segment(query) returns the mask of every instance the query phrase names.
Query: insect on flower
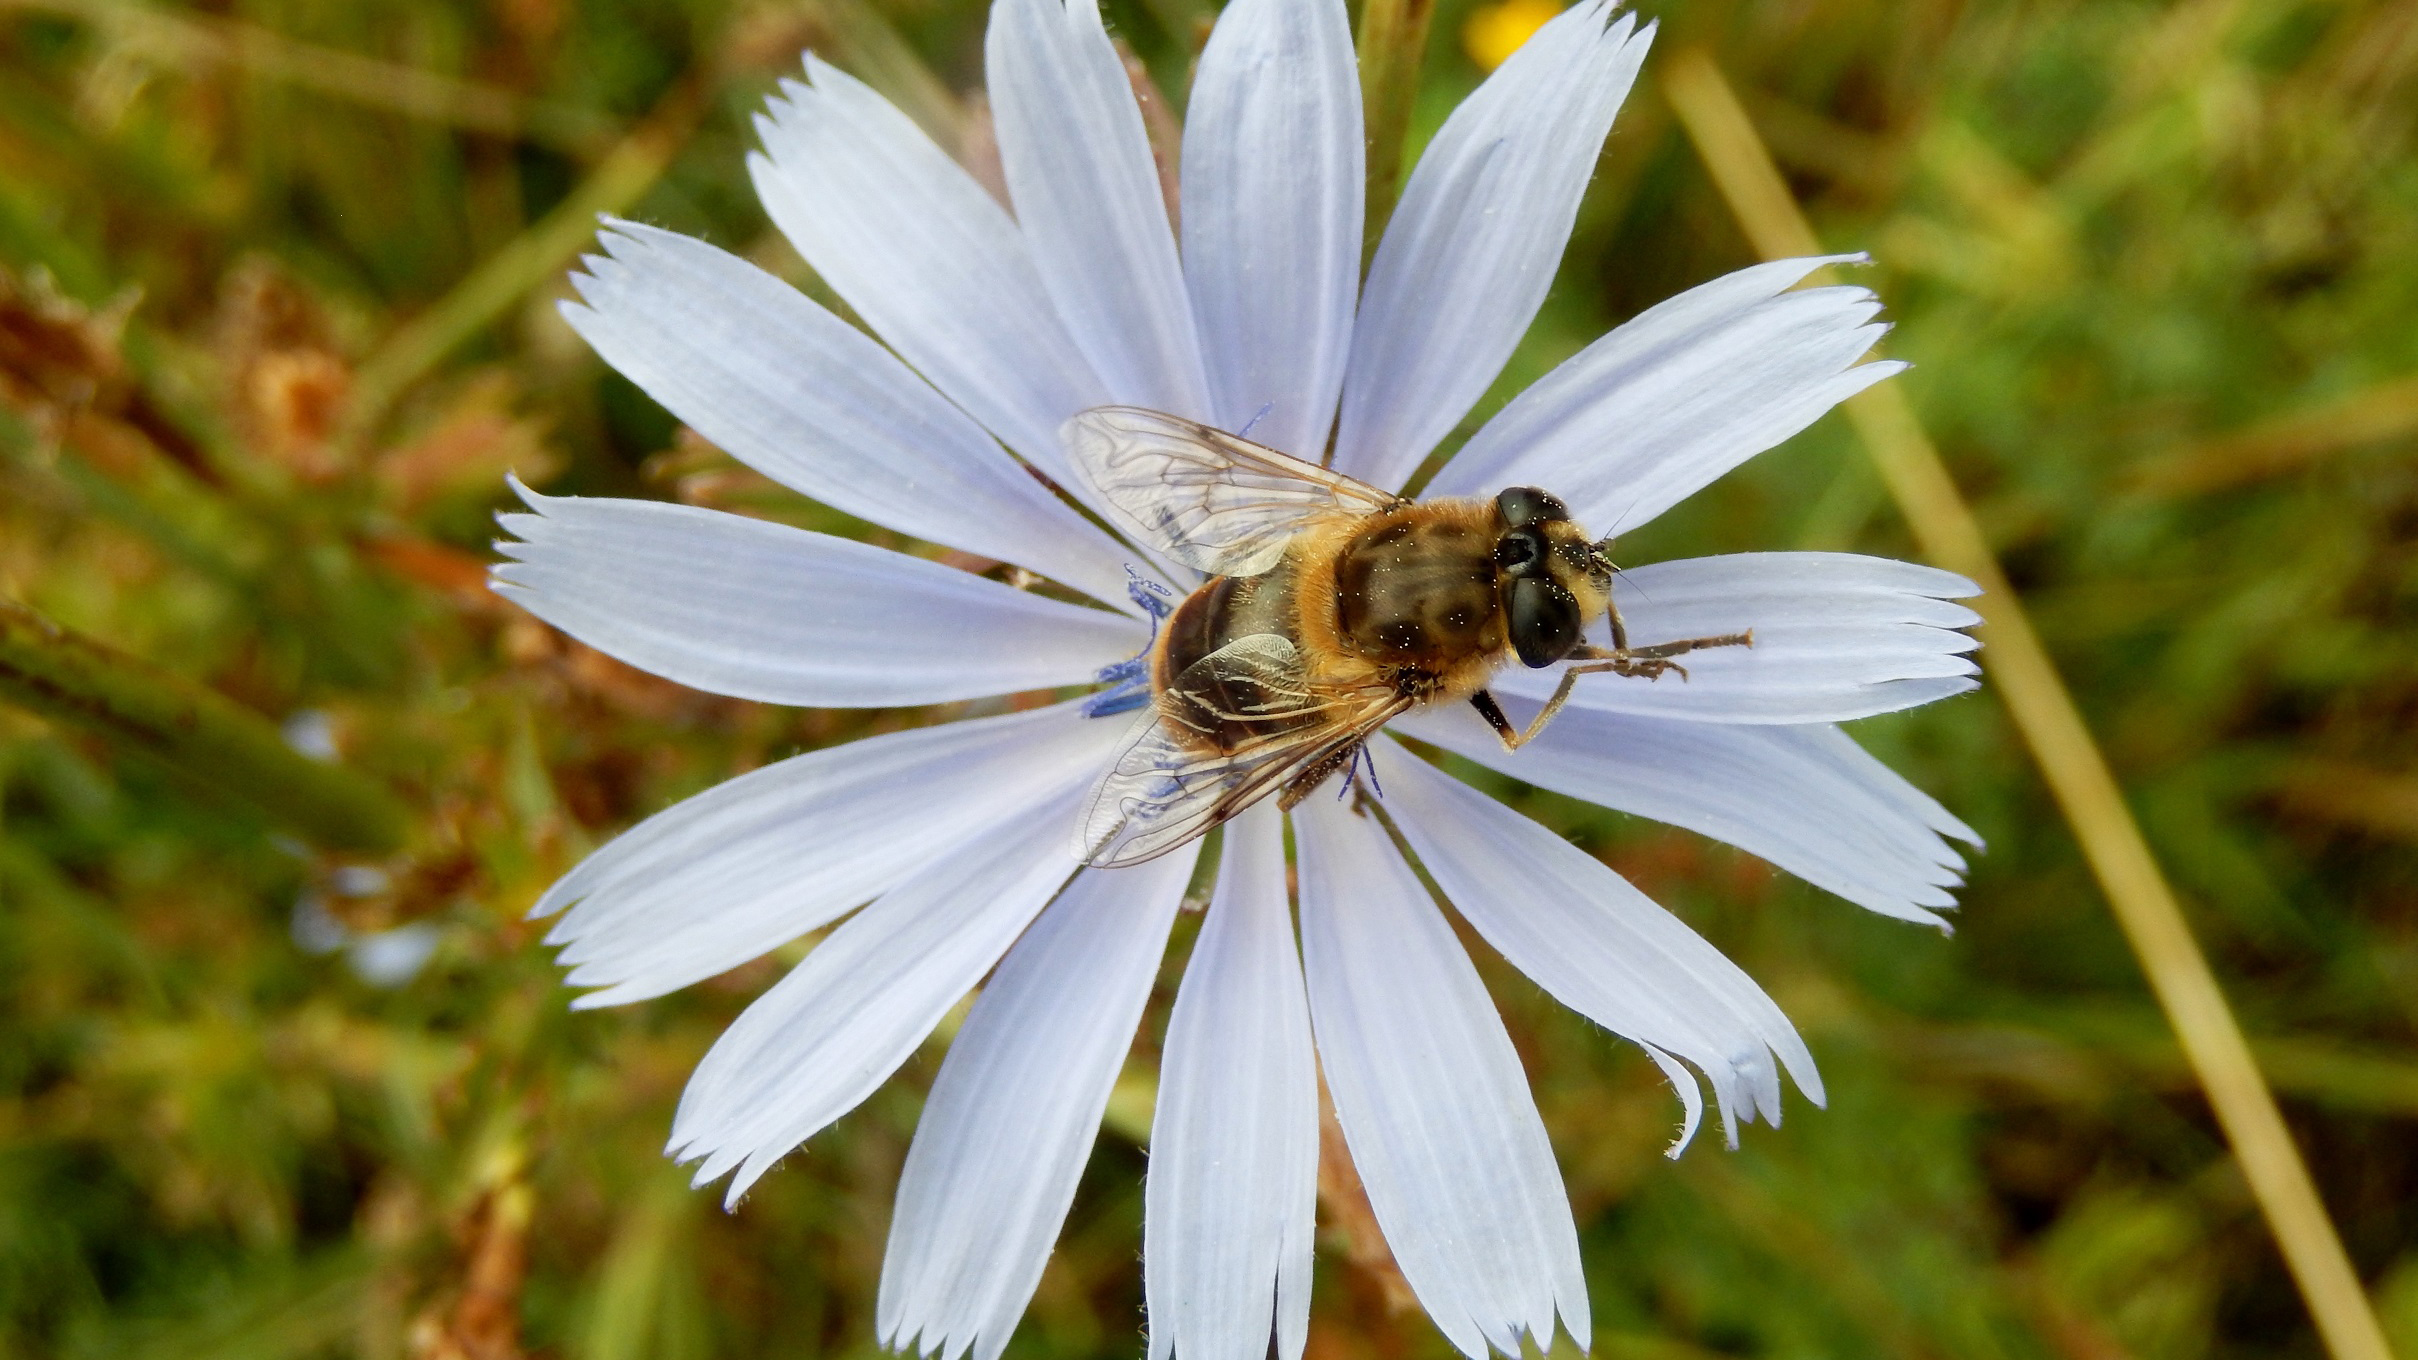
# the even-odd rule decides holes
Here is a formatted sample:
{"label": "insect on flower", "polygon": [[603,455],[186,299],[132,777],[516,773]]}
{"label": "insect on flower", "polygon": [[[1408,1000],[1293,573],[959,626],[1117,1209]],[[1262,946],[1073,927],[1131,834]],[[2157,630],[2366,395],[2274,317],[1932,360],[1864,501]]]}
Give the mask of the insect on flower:
{"label": "insect on flower", "polygon": [[[1289,812],[1330,776],[1358,761],[1367,737],[1414,707],[1468,700],[1511,751],[1539,735],[1588,673],[1650,678],[1685,669],[1672,658],[1705,648],[1752,645],[1746,631],[1632,647],[1612,598],[1611,541],[1591,542],[1559,499],[1538,487],[1512,486],[1492,497],[1413,500],[1195,422],[1138,407],[1103,407],[1080,414],[1064,428],[1068,450],[1127,530],[1210,578],[1171,610],[1146,657],[1152,710],[1092,796],[1078,838],[1084,861],[1103,868],[1140,863],[1187,843],[1281,787],[1280,806]],[[1513,726],[1485,685],[1512,658],[1534,670],[1570,660],[1553,695],[1524,730]],[[1610,619],[1611,648],[1584,643],[1581,630],[1596,618]]]}
{"label": "insect on flower", "polygon": [[[1822,1101],[1811,1050],[1753,978],[1601,860],[1396,740],[1405,736],[1542,788],[1721,840],[1873,912],[1943,926],[1971,831],[1836,726],[1972,689],[1970,582],[1926,567],[1845,553],[1748,553],[1611,567],[1602,533],[1638,527],[1904,365],[1865,358],[1884,330],[1866,288],[1798,285],[1839,257],[1756,264],[1652,306],[1580,350],[1480,424],[1409,500],[1403,488],[1494,383],[1536,315],[1651,27],[1590,0],[1545,23],[1430,138],[1364,273],[1362,109],[1345,0],[1230,0],[1207,40],[1185,108],[1179,234],[1128,77],[1094,0],[993,0],[985,63],[1008,205],[872,90],[812,57],[761,118],[752,175],[771,218],[862,328],[735,255],[655,227],[611,222],[563,314],[606,362],[731,456],[833,510],[1051,582],[1026,590],[917,555],[696,506],[522,493],[496,588],[586,644],[699,690],[784,706],[931,710],[937,721],[789,757],[665,808],[589,855],[536,903],[585,1008],[656,998],[826,930],[710,1047],[680,1098],[667,1149],[736,1199],[896,1073],[971,993],[903,1161],[879,1286],[878,1335],[897,1349],[996,1360],[1041,1279],[1216,823],[1215,886],[1168,1011],[1149,1146],[1142,1253],[1153,1360],[1299,1360],[1305,1347],[1324,1091],[1386,1243],[1428,1316],[1468,1356],[1592,1334],[1574,1218],[1519,1055],[1446,909],[1552,997],[1635,1044],[1673,1083],[1682,1146],[1716,1104],[1721,1129],[1781,1117],[1785,1079]],[[1302,795],[1365,770],[1361,802]]]}

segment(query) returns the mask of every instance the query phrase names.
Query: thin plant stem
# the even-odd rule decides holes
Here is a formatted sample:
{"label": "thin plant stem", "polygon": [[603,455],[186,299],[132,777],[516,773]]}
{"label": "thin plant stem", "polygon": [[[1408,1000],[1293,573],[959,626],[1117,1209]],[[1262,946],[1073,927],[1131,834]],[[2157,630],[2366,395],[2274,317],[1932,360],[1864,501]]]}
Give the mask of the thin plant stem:
{"label": "thin plant stem", "polygon": [[2294,412],[2165,456],[2141,469],[2130,480],[2131,491],[2156,498],[2206,494],[2293,472],[2321,458],[2360,446],[2404,437],[2418,429],[2418,375],[2405,375],[2311,409]]}
{"label": "thin plant stem", "polygon": [[1415,106],[1434,0],[1365,0],[1356,41],[1363,93],[1366,146],[1365,241],[1364,259],[1372,254],[1399,196],[1407,131]]}
{"label": "thin plant stem", "polygon": [[346,101],[477,132],[546,144],[588,160],[612,147],[619,130],[611,117],[575,107],[526,98],[514,91],[293,39],[251,23],[205,15],[180,14],[128,0],[0,0],[0,10],[26,10],[60,15],[92,24],[120,41],[145,48],[176,64],[222,64],[261,78],[277,80]]}
{"label": "thin plant stem", "polygon": [[49,719],[107,738],[122,749],[142,754],[206,786],[241,797],[277,822],[327,850],[386,855],[402,847],[409,827],[405,809],[392,795],[358,772],[305,756],[288,745],[276,724],[209,689],[70,631],[16,602],[0,599],[0,698]]}
{"label": "thin plant stem", "polygon": [[687,79],[667,94],[643,123],[623,139],[555,209],[515,237],[413,320],[396,330],[360,368],[349,424],[356,436],[374,433],[396,399],[458,347],[503,315],[530,291],[555,277],[595,236],[598,218],[626,209],[654,186],[693,127],[701,100],[696,82]]}
{"label": "thin plant stem", "polygon": [[835,62],[886,96],[942,146],[954,149],[964,140],[966,105],[906,39],[874,0],[815,0],[807,12],[819,15],[828,29]]}
{"label": "thin plant stem", "polygon": [[[1926,557],[1981,584],[1985,667],[2077,839],[2171,1024],[2333,1360],[2392,1360],[2381,1327],[2223,992],[2123,794],[1968,506],[1897,383],[1883,383],[1847,401],[1845,409]],[[1666,95],[1725,200],[1759,254],[1768,259],[1819,255],[1823,249],[1731,88],[1707,53],[1691,49],[1670,57],[1663,76]]]}

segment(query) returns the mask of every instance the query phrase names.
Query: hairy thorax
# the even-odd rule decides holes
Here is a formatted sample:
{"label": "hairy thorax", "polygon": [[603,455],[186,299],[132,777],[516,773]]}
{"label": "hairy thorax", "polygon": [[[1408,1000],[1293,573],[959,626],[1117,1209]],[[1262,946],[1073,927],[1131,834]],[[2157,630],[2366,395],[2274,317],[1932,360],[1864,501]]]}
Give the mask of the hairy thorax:
{"label": "hairy thorax", "polygon": [[1324,659],[1337,682],[1383,685],[1419,701],[1465,697],[1499,666],[1508,648],[1494,549],[1501,530],[1490,502],[1452,500],[1409,506],[1305,535],[1299,549],[1298,625],[1308,653]]}

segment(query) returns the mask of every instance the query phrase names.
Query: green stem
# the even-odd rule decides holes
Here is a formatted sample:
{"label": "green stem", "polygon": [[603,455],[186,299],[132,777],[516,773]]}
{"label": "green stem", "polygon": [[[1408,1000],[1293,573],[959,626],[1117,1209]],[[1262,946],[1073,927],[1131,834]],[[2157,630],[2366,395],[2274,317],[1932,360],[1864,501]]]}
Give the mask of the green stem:
{"label": "green stem", "polygon": [[626,210],[658,182],[692,129],[703,102],[698,84],[685,78],[668,93],[645,122],[620,141],[558,206],[487,259],[424,312],[395,331],[359,368],[349,426],[356,435],[373,435],[399,397],[461,345],[503,316],[533,289],[556,278],[597,236],[599,217]]}
{"label": "green stem", "polygon": [[1399,196],[1404,146],[1416,101],[1434,0],[1365,0],[1357,39],[1364,103],[1364,120],[1367,143],[1364,258],[1372,255]]}
{"label": "green stem", "polygon": [[290,748],[276,724],[215,692],[70,631],[14,602],[0,599],[0,699],[96,734],[221,791],[233,794],[324,849],[379,855],[401,848],[409,825],[405,809],[393,796],[359,773],[306,757]]}
{"label": "green stem", "polygon": [[876,0],[819,0],[818,9],[828,28],[834,56],[845,69],[881,93],[944,147],[958,146],[964,135],[965,108],[961,100],[901,33]]}

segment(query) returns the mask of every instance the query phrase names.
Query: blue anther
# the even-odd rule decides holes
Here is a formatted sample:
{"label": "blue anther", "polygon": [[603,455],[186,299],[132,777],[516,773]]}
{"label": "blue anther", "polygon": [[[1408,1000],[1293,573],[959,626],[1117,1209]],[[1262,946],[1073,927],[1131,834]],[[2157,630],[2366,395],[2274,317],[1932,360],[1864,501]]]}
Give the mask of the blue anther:
{"label": "blue anther", "polygon": [[1155,622],[1169,616],[1173,607],[1168,602],[1174,595],[1167,587],[1143,575],[1129,564],[1127,568],[1129,598],[1153,620],[1155,638]]}
{"label": "blue anther", "polygon": [[1103,667],[1094,675],[1097,682],[1110,687],[1086,699],[1081,708],[1086,717],[1105,717],[1137,710],[1151,701],[1148,658],[1156,639],[1159,623],[1173,612],[1171,590],[1128,565],[1128,595],[1150,620],[1151,637],[1135,656]]}
{"label": "blue anther", "polygon": [[1373,794],[1382,800],[1382,788],[1376,774],[1373,757],[1365,743],[1355,747],[1347,764],[1345,775],[1338,793],[1338,802],[1348,798],[1356,784],[1365,761],[1367,771],[1367,780]]}
{"label": "blue anther", "polygon": [[1081,710],[1086,717],[1100,718],[1136,711],[1150,702],[1148,686],[1137,683],[1128,683],[1112,689],[1103,691],[1085,700]]}

